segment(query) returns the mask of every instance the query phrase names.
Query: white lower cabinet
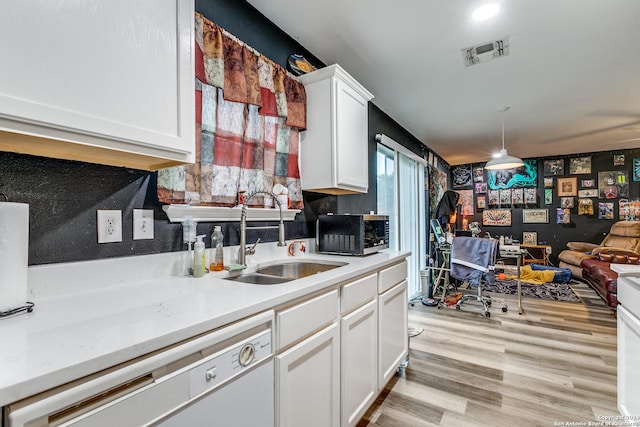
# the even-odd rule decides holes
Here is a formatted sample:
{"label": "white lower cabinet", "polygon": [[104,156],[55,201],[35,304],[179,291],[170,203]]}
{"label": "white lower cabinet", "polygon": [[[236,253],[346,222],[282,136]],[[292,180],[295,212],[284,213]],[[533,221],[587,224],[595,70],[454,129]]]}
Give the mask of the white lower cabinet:
{"label": "white lower cabinet", "polygon": [[407,281],[403,281],[391,289],[379,295],[378,300],[378,389],[381,391],[408,355],[408,298]]}
{"label": "white lower cabinet", "polygon": [[290,349],[276,356],[276,376],[277,406],[276,425],[282,427],[326,427],[339,426],[340,388],[339,337],[339,323],[335,322],[326,328],[301,342]]}
{"label": "white lower cabinet", "polygon": [[375,399],[378,393],[377,386],[377,302],[375,297],[369,302],[341,319],[341,398],[342,426],[352,426],[356,425],[365,412]]}

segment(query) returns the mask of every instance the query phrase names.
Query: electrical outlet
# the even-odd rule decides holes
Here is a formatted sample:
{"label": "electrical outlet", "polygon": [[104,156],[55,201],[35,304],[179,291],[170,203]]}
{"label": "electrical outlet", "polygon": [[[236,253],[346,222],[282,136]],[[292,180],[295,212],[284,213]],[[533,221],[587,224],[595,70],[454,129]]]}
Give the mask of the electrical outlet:
{"label": "electrical outlet", "polygon": [[97,225],[98,243],[122,242],[122,210],[97,210]]}
{"label": "electrical outlet", "polygon": [[154,238],[154,214],[153,210],[137,209],[133,209],[133,240],[152,239]]}

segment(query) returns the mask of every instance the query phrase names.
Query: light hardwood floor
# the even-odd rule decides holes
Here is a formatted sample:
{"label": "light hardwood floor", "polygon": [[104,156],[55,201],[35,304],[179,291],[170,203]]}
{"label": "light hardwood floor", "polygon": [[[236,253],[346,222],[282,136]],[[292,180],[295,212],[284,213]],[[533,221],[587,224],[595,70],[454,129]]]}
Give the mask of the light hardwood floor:
{"label": "light hardwood floor", "polygon": [[466,311],[444,308],[425,307],[419,301],[409,309],[409,325],[424,332],[410,339],[410,362],[403,375],[396,375],[357,426],[412,426],[557,426],[564,422],[598,422],[598,416],[618,415],[616,399],[616,318],[599,297],[584,283],[573,288],[583,302],[571,303],[523,297],[524,314],[519,316],[515,297],[499,294],[492,295],[505,300],[509,306],[508,313],[502,313],[498,305],[492,306],[490,319],[470,306]]}

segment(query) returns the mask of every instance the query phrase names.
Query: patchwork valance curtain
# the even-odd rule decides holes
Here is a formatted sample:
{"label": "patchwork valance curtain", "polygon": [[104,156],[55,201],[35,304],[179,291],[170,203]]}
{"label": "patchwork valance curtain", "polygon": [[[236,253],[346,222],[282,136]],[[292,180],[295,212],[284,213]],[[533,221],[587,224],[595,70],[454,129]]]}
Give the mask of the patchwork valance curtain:
{"label": "patchwork valance curtain", "polygon": [[[291,208],[301,209],[303,204],[298,163],[299,131],[306,129],[306,93],[303,85],[283,68],[244,44],[197,12],[195,18],[196,44],[196,164],[163,169],[158,172],[158,198],[163,203],[188,203],[194,205],[235,206],[239,191],[271,190],[276,183],[288,188]],[[255,197],[247,203],[252,206],[261,206],[265,203],[261,197]]]}

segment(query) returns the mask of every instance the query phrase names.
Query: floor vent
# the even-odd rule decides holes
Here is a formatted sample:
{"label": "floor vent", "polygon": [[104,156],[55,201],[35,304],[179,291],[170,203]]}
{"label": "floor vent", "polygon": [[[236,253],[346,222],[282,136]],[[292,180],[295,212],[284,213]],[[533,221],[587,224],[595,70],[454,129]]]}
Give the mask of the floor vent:
{"label": "floor vent", "polygon": [[468,48],[461,49],[464,61],[466,66],[469,66],[488,61],[501,57],[509,55],[509,41],[508,36],[491,42],[482,43]]}

